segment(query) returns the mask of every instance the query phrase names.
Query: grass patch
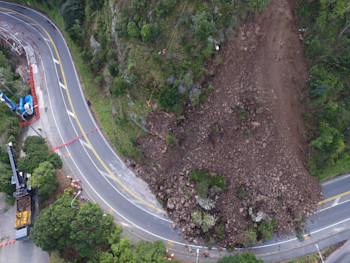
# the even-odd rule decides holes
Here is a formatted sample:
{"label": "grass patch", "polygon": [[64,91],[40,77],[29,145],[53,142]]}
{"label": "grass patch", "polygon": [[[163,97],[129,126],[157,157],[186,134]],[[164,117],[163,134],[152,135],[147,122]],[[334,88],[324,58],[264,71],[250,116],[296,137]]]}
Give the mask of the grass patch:
{"label": "grass patch", "polygon": [[166,131],[165,135],[166,143],[169,145],[176,147],[179,145],[179,141],[171,131]]}

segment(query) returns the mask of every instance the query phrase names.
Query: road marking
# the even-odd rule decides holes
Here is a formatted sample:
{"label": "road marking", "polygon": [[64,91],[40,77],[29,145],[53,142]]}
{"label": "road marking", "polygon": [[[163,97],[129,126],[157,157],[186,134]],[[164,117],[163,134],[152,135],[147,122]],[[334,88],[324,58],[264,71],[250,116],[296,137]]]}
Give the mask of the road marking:
{"label": "road marking", "polygon": [[66,89],[65,85],[60,82],[59,81],[59,86],[64,89]]}
{"label": "road marking", "polygon": [[[87,143],[94,154],[104,168],[114,179],[114,180],[118,182],[123,189],[124,187],[126,191],[135,198],[151,208],[161,213],[166,214],[168,213],[166,211],[155,206],[146,201],[137,195],[131,190],[124,185],[112,172],[97,153],[90,141],[86,136],[85,138]],[[65,75],[59,54],[56,46],[50,35],[44,27],[38,23],[39,27],[41,27],[41,28],[49,38],[52,44],[56,54],[57,58],[60,63],[61,64],[59,64],[63,79],[65,85],[67,90],[67,95],[69,103],[70,106],[72,110],[79,128],[82,133],[85,134],[85,132],[79,120],[76,116],[75,110],[71,99],[69,89],[68,89]],[[32,18],[28,17],[28,18],[32,20]]]}
{"label": "road marking", "polygon": [[[50,43],[51,42],[50,39],[44,38],[45,41]],[[40,24],[38,25],[43,28]],[[45,31],[46,31],[46,30],[45,29]]]}
{"label": "road marking", "polygon": [[90,145],[82,139],[80,141],[82,145],[90,149],[91,149]]}
{"label": "road marking", "polygon": [[74,118],[75,117],[73,113],[71,111],[67,110],[68,115],[69,115]]}
{"label": "road marking", "polygon": [[341,197],[337,197],[339,198],[336,198],[332,206],[336,206],[338,204]]}
{"label": "road marking", "polygon": [[59,61],[54,58],[53,59],[54,63],[59,64]]}
{"label": "road marking", "polygon": [[[315,212],[314,214],[322,212],[331,208],[334,208],[334,206],[329,206],[327,207],[322,209]],[[341,205],[345,203],[350,202],[350,199],[346,200],[337,204],[337,206]]]}
{"label": "road marking", "polygon": [[332,197],[319,202],[318,205],[320,205],[328,202],[338,198],[339,197],[340,197],[350,194],[350,191],[345,192],[343,193]]}

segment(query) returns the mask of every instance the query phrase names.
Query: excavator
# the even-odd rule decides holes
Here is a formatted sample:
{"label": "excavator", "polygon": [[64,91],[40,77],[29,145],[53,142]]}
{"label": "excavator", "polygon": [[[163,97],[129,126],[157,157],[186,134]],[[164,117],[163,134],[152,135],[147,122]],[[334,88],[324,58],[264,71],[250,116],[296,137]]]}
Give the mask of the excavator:
{"label": "excavator", "polygon": [[21,97],[19,100],[19,104],[17,105],[11,100],[1,91],[0,92],[0,101],[5,103],[6,106],[13,112],[20,116],[22,120],[26,121],[32,117],[35,113],[34,108],[34,103],[32,95],[26,95],[25,97]]}

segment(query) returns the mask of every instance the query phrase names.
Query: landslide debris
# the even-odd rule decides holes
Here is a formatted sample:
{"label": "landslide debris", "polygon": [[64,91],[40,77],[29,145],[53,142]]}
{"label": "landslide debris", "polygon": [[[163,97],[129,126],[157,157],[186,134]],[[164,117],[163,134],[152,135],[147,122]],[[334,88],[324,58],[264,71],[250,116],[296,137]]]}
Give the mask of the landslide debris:
{"label": "landslide debris", "polygon": [[[128,161],[139,175],[145,179],[164,206],[175,223],[181,229],[188,240],[197,243],[200,236],[205,243],[214,240],[223,246],[248,245],[256,240],[249,234],[255,231],[260,239],[258,217],[274,221],[274,232],[280,235],[290,233],[292,227],[304,217],[310,215],[320,198],[321,193],[319,181],[307,171],[305,153],[307,149],[302,136],[303,131],[302,106],[299,101],[306,89],[307,70],[304,59],[302,45],[299,40],[293,16],[295,1],[272,1],[267,10],[255,20],[242,25],[234,38],[228,41],[220,51],[220,55],[223,59],[222,64],[214,57],[207,71],[214,73],[201,84],[204,88],[211,84],[215,90],[208,95],[207,100],[196,106],[189,103],[180,118],[162,111],[156,111],[149,114],[147,128],[151,133],[137,140],[137,145],[147,160],[143,164],[138,164]],[[225,177],[226,189],[212,192],[213,185],[204,185],[206,191],[202,198],[208,198],[215,203],[215,207],[207,210],[200,206],[198,200],[199,196],[197,182],[190,178],[190,173],[197,170]],[[215,227],[210,226],[202,227],[206,218],[208,222],[215,220]],[[170,134],[177,143],[172,144],[166,139]]]}

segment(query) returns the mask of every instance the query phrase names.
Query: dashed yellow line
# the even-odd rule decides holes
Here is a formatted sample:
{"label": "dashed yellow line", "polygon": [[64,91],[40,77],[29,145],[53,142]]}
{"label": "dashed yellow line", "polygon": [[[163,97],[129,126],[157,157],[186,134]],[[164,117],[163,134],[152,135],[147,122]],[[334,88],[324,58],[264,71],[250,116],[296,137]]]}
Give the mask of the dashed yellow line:
{"label": "dashed yellow line", "polygon": [[345,192],[341,194],[334,196],[324,200],[321,201],[317,204],[319,205],[323,204],[338,198],[338,197],[342,197],[346,195],[350,194],[350,191],[346,191],[348,192]]}
{"label": "dashed yellow line", "polygon": [[[35,20],[28,16],[13,10],[6,8],[0,7],[0,9],[1,9],[16,13],[32,21],[38,25],[45,33],[48,37],[52,44],[58,59],[61,72],[66,90],[69,103],[75,117],[80,130],[82,134],[86,134],[82,127],[76,114],[70,95],[63,68],[61,60],[56,46],[53,40],[50,35],[44,27]],[[117,182],[120,186],[132,196],[146,205],[151,208],[161,213],[166,214],[166,211],[155,206],[151,204],[144,200],[133,192],[122,183],[112,172],[103,161],[94,148],[91,143],[87,136],[83,136],[88,144],[91,148],[92,151],[101,164],[105,169]]]}

